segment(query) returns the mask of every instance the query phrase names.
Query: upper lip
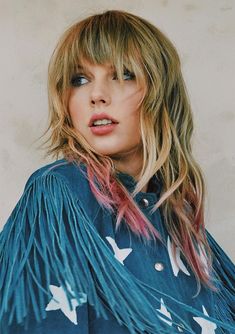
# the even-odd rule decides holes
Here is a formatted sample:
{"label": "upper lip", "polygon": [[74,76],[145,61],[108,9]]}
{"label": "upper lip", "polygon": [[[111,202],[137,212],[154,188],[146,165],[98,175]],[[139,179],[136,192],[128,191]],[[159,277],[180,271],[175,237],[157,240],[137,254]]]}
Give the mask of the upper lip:
{"label": "upper lip", "polygon": [[118,121],[113,118],[105,113],[100,113],[98,114],[93,114],[90,120],[88,125],[89,127],[93,126],[94,121],[99,120],[106,119],[110,120],[114,123],[118,123]]}

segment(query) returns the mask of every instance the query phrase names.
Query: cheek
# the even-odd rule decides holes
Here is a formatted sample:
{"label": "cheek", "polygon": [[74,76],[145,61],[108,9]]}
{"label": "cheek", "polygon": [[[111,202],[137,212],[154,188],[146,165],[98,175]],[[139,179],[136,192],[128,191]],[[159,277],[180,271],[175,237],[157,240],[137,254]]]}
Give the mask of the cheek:
{"label": "cheek", "polygon": [[83,118],[84,118],[82,105],[83,105],[82,101],[76,96],[71,96],[69,100],[68,107],[69,114],[71,118],[73,125],[77,127],[80,122],[78,121],[80,120]]}
{"label": "cheek", "polygon": [[130,112],[131,115],[135,115],[138,113],[139,113],[141,102],[143,98],[143,91],[141,90],[134,90],[128,94],[124,100],[127,107]]}

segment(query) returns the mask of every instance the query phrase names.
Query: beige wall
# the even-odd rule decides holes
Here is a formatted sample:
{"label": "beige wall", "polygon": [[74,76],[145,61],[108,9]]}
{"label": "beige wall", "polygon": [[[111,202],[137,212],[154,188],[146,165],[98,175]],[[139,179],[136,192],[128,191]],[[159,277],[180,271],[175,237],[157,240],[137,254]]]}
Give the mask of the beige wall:
{"label": "beige wall", "polygon": [[58,0],[0,0],[0,43],[1,47],[0,58],[0,104],[1,120],[0,143],[0,224],[3,225],[20,195],[27,178],[35,169],[49,161],[44,159],[42,152],[36,149],[38,143],[34,141],[42,134],[47,122],[47,103],[46,86],[47,66],[50,55],[58,38],[65,28],[77,19],[104,9],[123,9],[141,15],[154,23],[168,35],[175,44],[181,56],[184,75],[191,99],[195,122],[194,152],[205,174],[207,185],[206,220],[208,228],[235,261],[234,223],[235,208],[235,87],[235,0],[201,0],[188,1],[178,0],[139,0],[107,1],[73,0],[68,1]]}

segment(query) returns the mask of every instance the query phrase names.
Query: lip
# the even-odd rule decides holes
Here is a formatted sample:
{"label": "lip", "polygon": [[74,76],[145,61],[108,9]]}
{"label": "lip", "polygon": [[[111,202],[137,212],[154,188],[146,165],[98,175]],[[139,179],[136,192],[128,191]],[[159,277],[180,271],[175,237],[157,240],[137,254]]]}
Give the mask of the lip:
{"label": "lip", "polygon": [[94,135],[98,135],[101,136],[106,135],[110,133],[115,130],[116,126],[117,128],[117,123],[112,123],[112,124],[96,126],[92,126],[90,127],[91,131]]}
{"label": "lip", "polygon": [[[95,113],[97,114],[93,114],[90,120],[88,125],[89,127],[93,127],[93,128],[96,126],[93,126],[93,122],[97,120],[107,119],[112,121],[114,124],[109,125],[111,128],[111,125],[114,125],[119,123],[118,121],[108,115],[109,114],[103,113]],[[99,126],[102,127],[106,127],[104,126]]]}

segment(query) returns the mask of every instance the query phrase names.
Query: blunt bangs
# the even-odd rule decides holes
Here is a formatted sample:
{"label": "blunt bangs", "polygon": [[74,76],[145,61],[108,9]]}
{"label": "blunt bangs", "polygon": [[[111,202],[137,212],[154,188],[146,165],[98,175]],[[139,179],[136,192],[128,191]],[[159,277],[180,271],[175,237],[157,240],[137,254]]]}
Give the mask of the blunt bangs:
{"label": "blunt bangs", "polygon": [[69,85],[71,77],[75,74],[78,68],[83,66],[84,62],[88,62],[92,64],[103,64],[108,63],[115,69],[118,79],[123,83],[123,75],[124,69],[134,73],[138,85],[142,87],[146,86],[146,76],[143,59],[140,51],[141,47],[138,42],[138,33],[133,25],[123,16],[106,13],[85,19],[67,31],[67,38],[65,38],[63,45],[64,54],[63,58],[64,62],[63,79],[65,86]]}

